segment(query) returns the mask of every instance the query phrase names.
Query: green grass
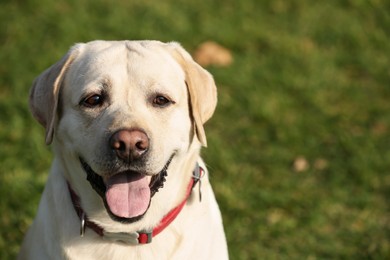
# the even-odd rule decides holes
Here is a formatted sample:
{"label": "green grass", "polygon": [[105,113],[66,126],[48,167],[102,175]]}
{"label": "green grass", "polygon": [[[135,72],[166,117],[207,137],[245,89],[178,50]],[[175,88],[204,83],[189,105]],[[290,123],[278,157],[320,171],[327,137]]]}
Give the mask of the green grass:
{"label": "green grass", "polygon": [[[216,41],[232,51],[234,63],[227,68],[209,67],[219,87],[219,104],[215,115],[207,125],[209,147],[202,152],[211,170],[211,178],[223,215],[231,259],[390,259],[390,37],[390,3],[384,0],[359,1],[349,0],[311,1],[216,0],[206,1],[191,0],[145,1],[138,0],[106,1],[73,0],[69,1],[30,0],[26,1],[1,1],[0,17],[0,259],[14,259],[24,233],[34,217],[52,157],[50,149],[44,145],[44,131],[30,116],[27,104],[29,88],[34,77],[60,58],[72,44],[96,39],[156,39],[164,41],[179,41],[191,52],[203,41],[210,40]],[[293,161],[302,155],[310,165],[304,172],[293,171]]]}

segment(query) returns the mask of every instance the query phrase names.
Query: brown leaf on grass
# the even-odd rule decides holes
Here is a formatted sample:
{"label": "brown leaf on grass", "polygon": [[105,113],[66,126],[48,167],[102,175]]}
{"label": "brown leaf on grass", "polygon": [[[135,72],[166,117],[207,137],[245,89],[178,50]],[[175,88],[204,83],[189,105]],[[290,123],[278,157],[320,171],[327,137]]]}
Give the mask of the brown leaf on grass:
{"label": "brown leaf on grass", "polygon": [[317,158],[314,163],[314,168],[317,170],[324,170],[328,168],[328,164],[329,164],[327,160],[323,158]]}
{"label": "brown leaf on grass", "polygon": [[293,165],[293,170],[296,172],[301,172],[305,171],[309,168],[309,164],[305,157],[301,156],[299,156],[294,160]]}
{"label": "brown leaf on grass", "polygon": [[382,136],[388,133],[388,126],[383,122],[378,122],[374,124],[371,128],[371,132],[376,136]]}
{"label": "brown leaf on grass", "polygon": [[267,215],[267,220],[268,224],[272,224],[270,225],[276,224],[282,220],[285,216],[285,212],[281,209],[272,209]]}
{"label": "brown leaf on grass", "polygon": [[211,41],[207,41],[198,46],[193,55],[196,62],[203,66],[207,66],[212,65],[219,66],[223,67],[228,66],[232,63],[233,59],[232,55],[230,51],[224,47],[216,43]]}

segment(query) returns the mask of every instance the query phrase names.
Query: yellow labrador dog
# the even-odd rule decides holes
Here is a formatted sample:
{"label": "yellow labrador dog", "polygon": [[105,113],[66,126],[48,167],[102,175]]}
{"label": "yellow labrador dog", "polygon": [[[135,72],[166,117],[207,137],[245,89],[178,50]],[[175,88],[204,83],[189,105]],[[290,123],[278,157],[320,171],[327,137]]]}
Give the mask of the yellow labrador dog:
{"label": "yellow labrador dog", "polygon": [[191,56],[177,43],[163,43],[155,41],[96,41],[75,45],[63,58],[40,75],[35,81],[31,91],[30,104],[32,114],[46,128],[46,144],[52,144],[55,155],[48,181],[41,199],[36,218],[25,238],[20,252],[19,259],[227,259],[227,247],[220,212],[208,179],[205,165],[199,155],[201,146],[206,146],[206,138],[203,125],[213,114],[217,101],[215,84],[211,75],[192,60]]}

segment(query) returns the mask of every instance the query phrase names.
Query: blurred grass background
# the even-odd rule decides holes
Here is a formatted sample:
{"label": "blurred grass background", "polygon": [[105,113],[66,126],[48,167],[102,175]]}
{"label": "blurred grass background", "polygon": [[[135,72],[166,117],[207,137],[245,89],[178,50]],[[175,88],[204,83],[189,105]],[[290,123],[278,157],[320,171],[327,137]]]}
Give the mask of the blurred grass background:
{"label": "blurred grass background", "polygon": [[223,215],[231,259],[390,259],[390,136],[390,2],[383,0],[336,0],[320,1],[211,0],[207,1],[189,0],[146,1],[136,0],[108,1],[88,0],[53,1],[47,0],[1,0],[0,14],[0,259],[13,259],[16,255],[24,233],[34,217],[52,157],[50,150],[44,143],[44,130],[31,118],[27,104],[29,87],[36,76],[60,58],[73,43],[101,39],[157,39],[163,41],[178,41],[192,53],[201,42],[213,40],[232,51],[234,63],[227,67],[212,66],[207,68],[215,77],[219,90],[219,105],[215,115],[207,125],[209,147],[202,152],[210,168],[212,181]]}

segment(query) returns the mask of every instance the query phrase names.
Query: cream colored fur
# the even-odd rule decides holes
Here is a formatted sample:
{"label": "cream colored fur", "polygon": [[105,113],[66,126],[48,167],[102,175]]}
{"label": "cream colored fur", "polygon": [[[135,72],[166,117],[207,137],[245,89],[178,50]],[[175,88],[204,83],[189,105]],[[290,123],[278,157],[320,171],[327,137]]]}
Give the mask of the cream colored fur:
{"label": "cream colored fur", "polygon": [[[31,91],[30,105],[33,116],[46,128],[46,144],[52,144],[55,156],[47,183],[41,199],[37,215],[24,240],[18,259],[213,259],[228,259],[227,248],[220,212],[207,176],[202,179],[202,202],[199,201],[198,186],[193,189],[190,199],[176,219],[148,245],[128,245],[118,242],[107,241],[87,227],[85,237],[80,237],[80,220],[73,207],[67,186],[68,181],[80,198],[82,207],[91,220],[110,232],[131,232],[154,228],[165,215],[182,201],[196,161],[206,168],[199,154],[201,146],[207,144],[203,125],[213,114],[217,102],[215,84],[210,74],[193,61],[189,54],[177,43],[163,43],[155,41],[121,41],[115,42],[96,41],[76,45],[58,62],[41,74],[35,81]],[[101,197],[93,190],[79,161],[80,155],[98,173],[104,177],[111,174],[106,165],[109,149],[107,149],[109,136],[117,129],[138,128],[145,130],[150,140],[151,145],[144,171],[151,175],[156,174],[163,168],[170,156],[174,155],[164,187],[152,197],[150,207],[142,219],[130,224],[123,224],[111,219],[104,206]],[[80,101],[87,96],[104,91],[107,99],[101,108],[89,109],[80,105]],[[174,103],[164,108],[155,107],[150,102],[157,93],[167,95]]]}

